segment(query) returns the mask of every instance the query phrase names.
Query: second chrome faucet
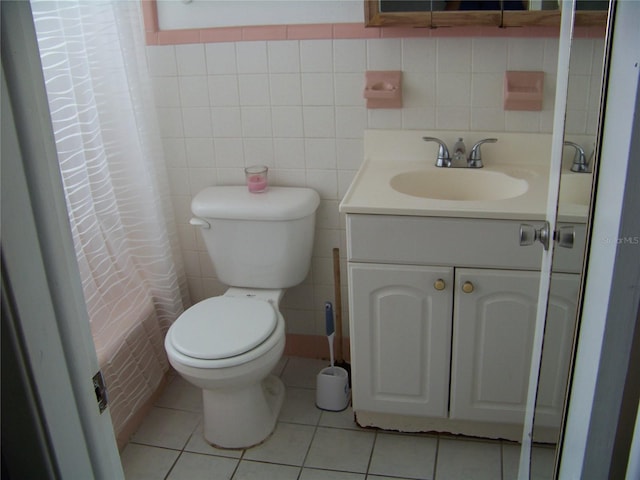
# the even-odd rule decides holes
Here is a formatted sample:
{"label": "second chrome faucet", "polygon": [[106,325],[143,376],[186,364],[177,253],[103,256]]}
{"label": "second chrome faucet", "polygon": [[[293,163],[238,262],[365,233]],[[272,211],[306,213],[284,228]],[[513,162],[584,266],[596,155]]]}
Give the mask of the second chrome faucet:
{"label": "second chrome faucet", "polygon": [[471,149],[469,155],[466,160],[466,164],[461,165],[454,160],[463,159],[466,149],[462,138],[459,138],[454,147],[454,157],[453,160],[446,145],[443,141],[435,137],[423,137],[423,140],[438,143],[439,145],[436,163],[436,167],[454,167],[481,168],[483,167],[481,151],[481,145],[485,143],[493,143],[497,142],[497,138],[486,138],[475,143]]}

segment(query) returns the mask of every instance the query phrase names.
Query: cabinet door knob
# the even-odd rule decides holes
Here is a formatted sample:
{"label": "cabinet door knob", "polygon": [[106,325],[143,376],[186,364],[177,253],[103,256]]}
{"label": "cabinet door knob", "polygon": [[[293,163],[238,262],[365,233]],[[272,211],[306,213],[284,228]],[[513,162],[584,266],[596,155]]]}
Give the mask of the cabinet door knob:
{"label": "cabinet door knob", "polygon": [[536,229],[533,225],[527,224],[520,224],[519,234],[520,246],[527,246],[532,245],[535,241],[539,241],[543,246],[544,250],[548,250],[549,246],[550,230],[549,223],[545,221],[542,227]]}
{"label": "cabinet door knob", "polygon": [[474,286],[472,282],[467,281],[462,285],[462,289],[464,293],[470,293],[474,291]]}
{"label": "cabinet door knob", "polygon": [[573,248],[574,243],[575,239],[575,231],[574,226],[561,226],[555,233],[555,237],[557,242],[560,247],[569,248]]}
{"label": "cabinet door knob", "polygon": [[434,288],[439,291],[444,290],[446,286],[446,284],[444,280],[440,278],[441,279],[437,279],[434,283]]}

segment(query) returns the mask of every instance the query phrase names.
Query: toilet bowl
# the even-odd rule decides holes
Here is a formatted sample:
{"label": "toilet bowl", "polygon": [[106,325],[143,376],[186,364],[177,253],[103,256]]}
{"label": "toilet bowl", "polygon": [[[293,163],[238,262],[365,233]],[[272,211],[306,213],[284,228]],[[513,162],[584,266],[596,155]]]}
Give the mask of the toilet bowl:
{"label": "toilet bowl", "polygon": [[321,201],[318,193],[308,188],[270,186],[265,193],[250,193],[245,186],[218,186],[205,188],[194,197],[191,206],[194,216],[189,223],[198,227],[219,281],[231,287],[224,295],[203,300],[185,311],[168,330],[165,340],[165,349],[171,365],[185,379],[203,390],[204,436],[207,442],[220,448],[246,448],[263,442],[273,431],[283,402],[285,389],[280,379],[270,374],[283,354],[285,342],[285,327],[279,304],[286,288],[299,284],[308,276],[312,253],[316,211]]}
{"label": "toilet bowl", "polygon": [[257,290],[232,288],[222,296],[210,298],[196,304],[181,315],[169,330],[165,338],[165,347],[171,366],[186,380],[203,390],[204,436],[208,443],[221,448],[245,448],[261,443],[274,429],[284,398],[285,389],[280,379],[271,373],[282,356],[285,343],[285,321],[278,309],[278,303],[284,292],[280,290]]}

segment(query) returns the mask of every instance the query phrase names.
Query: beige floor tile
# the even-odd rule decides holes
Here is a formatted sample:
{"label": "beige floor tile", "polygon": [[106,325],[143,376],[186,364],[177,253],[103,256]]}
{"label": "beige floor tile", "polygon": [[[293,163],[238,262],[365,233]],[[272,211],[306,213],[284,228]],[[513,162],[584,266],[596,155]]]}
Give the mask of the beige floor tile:
{"label": "beige floor tile", "polygon": [[356,430],[361,429],[355,421],[354,415],[351,405],[341,412],[335,412],[323,411],[318,425],[323,426],[339,428],[354,429]]}
{"label": "beige floor tile", "polygon": [[416,480],[412,478],[400,477],[393,476],[393,477],[386,476],[372,475],[370,474],[366,476],[367,480]]}
{"label": "beige floor tile", "polygon": [[265,463],[242,460],[233,477],[233,480],[296,480],[300,471],[299,467],[290,466]]}
{"label": "beige floor tile", "polygon": [[356,473],[340,472],[335,471],[304,468],[301,473],[299,480],[365,480],[365,474]]}
{"label": "beige floor tile", "polygon": [[532,447],[531,462],[531,480],[551,480],[553,477],[555,462],[555,448],[541,447]]}
{"label": "beige floor tile", "polygon": [[341,429],[318,427],[305,463],[305,467],[361,473],[366,473],[375,437],[375,431],[356,431]]}
{"label": "beige floor tile", "polygon": [[315,390],[292,387],[287,387],[284,404],[279,417],[279,421],[309,425],[317,425],[321,415],[322,411],[315,407]]}
{"label": "beige floor tile", "polygon": [[223,449],[212,446],[204,439],[203,432],[203,423],[201,421],[189,440],[185,447],[185,451],[204,454],[221,456],[233,458],[240,458],[243,453],[243,449]]}
{"label": "beige floor tile", "polygon": [[182,449],[186,444],[199,422],[201,417],[200,414],[189,412],[158,407],[154,407],[144,420],[141,426],[131,439],[131,442],[175,449]]}
{"label": "beige floor tile", "polygon": [[202,390],[191,384],[181,377],[176,375],[172,380],[156,403],[156,406],[200,413],[202,412]]}
{"label": "beige floor tile", "polygon": [[214,478],[217,480],[230,480],[240,460],[227,458],[183,452],[168,476],[166,480],[210,480]]}
{"label": "beige floor tile", "polygon": [[368,473],[382,475],[420,479],[433,479],[437,447],[437,438],[433,438],[421,436],[399,435],[378,433]]}
{"label": "beige floor tile", "polygon": [[[551,480],[553,477],[553,473],[555,461],[555,449],[552,447],[546,447],[533,446],[531,454],[531,470],[530,474],[531,480]],[[513,444],[505,444],[503,447],[503,455],[502,459],[503,467],[503,480],[516,480],[518,476],[518,472],[520,452],[520,446]]]}
{"label": "beige floor tile", "polygon": [[495,480],[501,478],[501,445],[496,442],[484,442],[441,438],[439,441],[435,480]]}
{"label": "beige floor tile", "polygon": [[520,445],[508,443],[502,445],[503,480],[517,480],[520,452]]}
{"label": "beige floor tile", "polygon": [[164,479],[166,475],[178,457],[180,452],[167,449],[135,444],[129,444],[125,448],[121,455],[121,460],[126,480],[153,480]]}
{"label": "beige floor tile", "polygon": [[284,423],[279,423],[274,432],[263,444],[246,450],[243,459],[282,464],[301,466],[303,463],[316,428],[313,426]]}

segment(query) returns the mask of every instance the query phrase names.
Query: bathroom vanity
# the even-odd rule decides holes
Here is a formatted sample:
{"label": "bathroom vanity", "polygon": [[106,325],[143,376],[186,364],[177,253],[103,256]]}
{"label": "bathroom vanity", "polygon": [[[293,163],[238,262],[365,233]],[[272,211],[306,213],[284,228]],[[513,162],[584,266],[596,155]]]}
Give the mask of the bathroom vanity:
{"label": "bathroom vanity", "polygon": [[[346,216],[353,407],[359,425],[404,431],[439,431],[495,438],[521,439],[538,293],[541,245],[519,246],[520,224],[544,221],[550,137],[543,135],[500,134],[498,143],[486,149],[483,170],[435,168],[435,148],[421,141],[422,132],[367,131],[365,135],[365,160],[339,208]],[[586,205],[582,208],[578,192],[570,192],[577,200],[561,218],[576,229],[574,249],[556,249],[558,271],[552,278],[555,293],[551,298],[540,378],[536,436],[539,441],[552,441],[560,423],[574,331],[575,313],[584,241]],[[421,191],[417,182],[410,187],[398,183],[399,176],[436,179]],[[469,134],[474,142],[486,135],[481,132]],[[527,158],[517,157],[514,152],[527,152]],[[517,181],[525,181],[524,189],[517,187]],[[456,191],[456,178],[464,187]]]}

